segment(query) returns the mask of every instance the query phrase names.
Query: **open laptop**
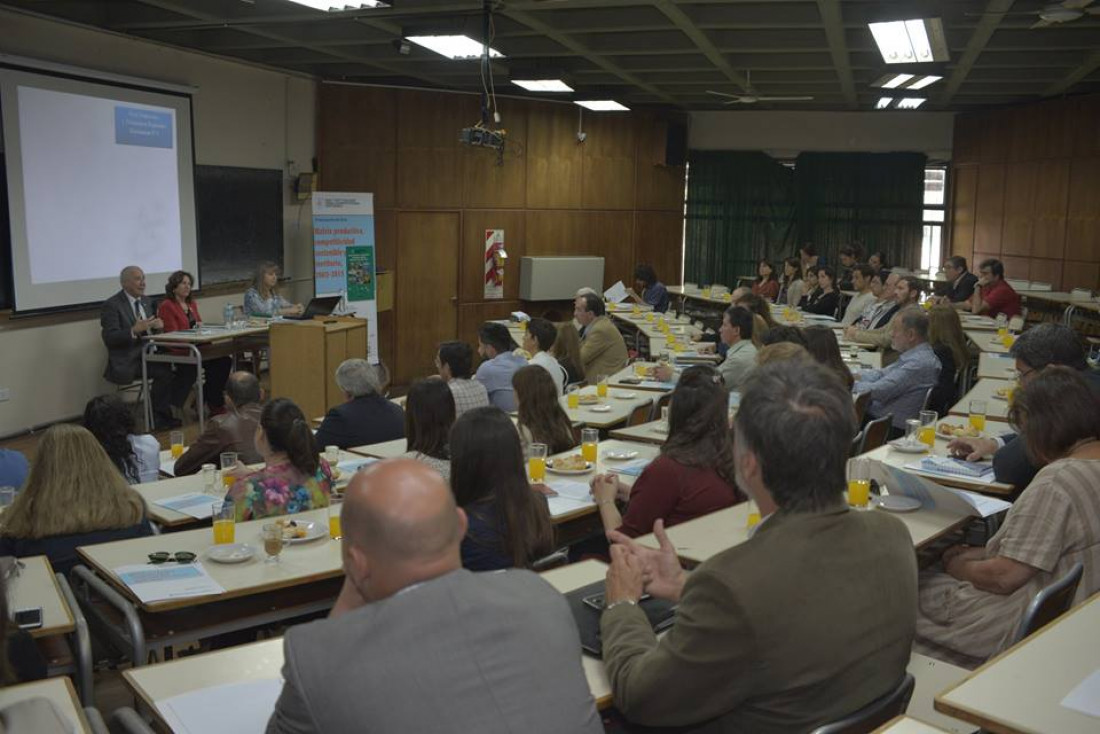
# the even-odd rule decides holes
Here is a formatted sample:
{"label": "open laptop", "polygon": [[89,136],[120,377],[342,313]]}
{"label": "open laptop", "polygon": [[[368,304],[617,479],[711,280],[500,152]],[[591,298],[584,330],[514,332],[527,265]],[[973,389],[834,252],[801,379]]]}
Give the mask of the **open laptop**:
{"label": "open laptop", "polygon": [[298,316],[287,316],[286,319],[293,320],[311,320],[317,316],[330,316],[341,300],[342,296],[338,295],[329,296],[315,297],[311,299],[303,313]]}

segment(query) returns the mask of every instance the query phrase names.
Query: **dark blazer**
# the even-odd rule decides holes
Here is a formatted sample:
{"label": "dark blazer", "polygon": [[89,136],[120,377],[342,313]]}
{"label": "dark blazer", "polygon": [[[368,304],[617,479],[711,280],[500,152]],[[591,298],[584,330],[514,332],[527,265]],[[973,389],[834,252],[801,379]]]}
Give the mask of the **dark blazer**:
{"label": "dark blazer", "polygon": [[380,443],[404,437],[404,410],[380,395],[369,395],[353,399],[329,410],[316,434],[316,440],[319,447],[334,445],[344,448]]}
{"label": "dark blazer", "polygon": [[175,463],[173,472],[177,477],[196,473],[204,463],[213,463],[217,467],[220,453],[231,451],[239,454],[239,458],[244,464],[261,463],[262,458],[255,447],[254,438],[263,406],[253,403],[214,417],[207,421],[204,431],[199,437]]}
{"label": "dark blazer", "polygon": [[961,302],[971,299],[978,281],[977,276],[968,271],[955,283],[952,283],[950,288],[946,294],[949,301],[953,303]]}
{"label": "dark blazer", "polygon": [[941,416],[946,415],[951,406],[956,402],[956,390],[957,368],[954,361],[954,354],[946,344],[941,344],[933,347],[933,351],[940,362],[941,368],[937,382],[934,386],[928,408],[934,410]]}
{"label": "dark blazer", "polygon": [[[116,384],[127,384],[139,378],[141,374],[141,340],[132,335],[131,330],[136,320],[128,298],[124,291],[120,290],[103,303],[100,316],[101,336],[108,351],[108,359],[104,374],[104,379]],[[157,310],[151,298],[144,296],[141,300],[147,318],[157,317]]]}
{"label": "dark blazer", "polygon": [[67,574],[80,560],[76,550],[79,546],[84,546],[153,535],[152,529],[148,521],[144,519],[136,525],[121,529],[99,530],[80,534],[53,536],[36,539],[29,539],[9,537],[0,537],[0,556],[9,555],[20,557],[43,555],[48,557],[55,572]]}
{"label": "dark blazer", "polygon": [[896,303],[881,314],[879,318],[870,324],[870,329],[877,329],[886,327],[890,321],[900,308],[899,304]]}

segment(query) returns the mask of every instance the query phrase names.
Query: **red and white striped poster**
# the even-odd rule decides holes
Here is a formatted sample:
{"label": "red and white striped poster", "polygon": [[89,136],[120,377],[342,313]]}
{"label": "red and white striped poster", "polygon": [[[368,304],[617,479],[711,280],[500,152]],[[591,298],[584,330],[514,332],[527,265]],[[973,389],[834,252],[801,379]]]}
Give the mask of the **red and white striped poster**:
{"label": "red and white striped poster", "polygon": [[484,299],[503,299],[504,269],[507,256],[504,246],[504,229],[486,229],[485,234],[484,267]]}

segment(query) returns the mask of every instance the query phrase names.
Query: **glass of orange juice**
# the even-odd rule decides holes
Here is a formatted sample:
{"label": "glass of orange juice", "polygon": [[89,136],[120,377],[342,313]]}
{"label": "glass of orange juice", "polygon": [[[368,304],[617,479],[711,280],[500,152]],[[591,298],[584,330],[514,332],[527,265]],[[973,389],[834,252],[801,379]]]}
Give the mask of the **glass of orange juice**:
{"label": "glass of orange juice", "polygon": [[751,497],[748,502],[747,528],[752,529],[761,522],[761,515],[757,503]]}
{"label": "glass of orange juice", "polygon": [[870,465],[866,459],[855,458],[848,461],[848,504],[852,507],[858,509],[868,509],[870,500]]}
{"label": "glass of orange juice", "polygon": [[596,395],[601,398],[606,398],[608,393],[608,376],[605,374],[601,374],[597,376]]}
{"label": "glass of orange juice", "polygon": [[574,410],[579,408],[579,389],[577,385],[572,385],[567,390],[567,405],[569,409]]}
{"label": "glass of orange juice", "polygon": [[223,485],[227,488],[231,487],[237,478],[228,472],[235,467],[238,460],[238,456],[237,452],[224,452],[220,454],[220,464],[222,472],[222,479]]}
{"label": "glass of orange juice", "polygon": [[589,428],[584,428],[581,433],[582,437],[581,445],[583,458],[588,462],[595,464],[597,460],[597,450],[599,437],[599,433],[597,429]]}
{"label": "glass of orange juice", "polygon": [[935,411],[923,410],[919,412],[920,427],[919,440],[931,450],[934,446],[935,442],[935,431],[938,415]]}
{"label": "glass of orange juice", "polygon": [[645,378],[647,374],[647,365],[643,362],[635,362],[634,367],[634,372],[635,376],[641,378]]}
{"label": "glass of orange juice", "polygon": [[985,400],[974,399],[969,402],[969,424],[978,431],[983,432],[986,424],[987,404]]}
{"label": "glass of orange juice", "polygon": [[330,500],[330,504],[328,508],[328,518],[330,538],[337,540],[342,537],[341,518],[341,514],[342,504],[337,501]]}
{"label": "glass of orange juice", "polygon": [[531,443],[528,448],[528,468],[531,482],[542,482],[545,478],[547,450],[549,449],[545,443]]}
{"label": "glass of orange juice", "polygon": [[214,502],[212,506],[213,534],[215,544],[233,544],[235,537],[235,504],[230,501]]}
{"label": "glass of orange juice", "polygon": [[183,431],[176,430],[170,432],[170,451],[173,460],[177,459],[183,454],[184,448],[184,436]]}
{"label": "glass of orange juice", "polygon": [[650,311],[645,313],[645,320],[648,322],[653,322],[655,318],[655,316],[654,312]]}

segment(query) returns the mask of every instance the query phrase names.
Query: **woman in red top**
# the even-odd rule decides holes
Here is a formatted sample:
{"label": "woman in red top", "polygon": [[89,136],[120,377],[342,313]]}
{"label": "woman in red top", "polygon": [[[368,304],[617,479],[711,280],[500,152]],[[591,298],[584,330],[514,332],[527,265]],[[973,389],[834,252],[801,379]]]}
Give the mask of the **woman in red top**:
{"label": "woman in red top", "polygon": [[[192,297],[193,276],[188,272],[180,270],[171,274],[166,285],[166,296],[158,306],[157,316],[164,322],[164,332],[179,331],[196,328],[202,323],[197,304]],[[203,388],[204,400],[214,414],[224,413],[224,389],[231,366],[230,357],[222,357],[203,361],[205,380]],[[196,369],[194,365],[176,364],[170,401],[173,406],[181,408],[196,379]],[[187,350],[176,350],[180,353],[187,353]]]}
{"label": "woman in red top", "polygon": [[779,294],[780,286],[775,271],[771,263],[765,259],[761,259],[758,264],[758,276],[753,283],[752,288],[752,293],[760,296],[766,299],[770,302],[774,302]]}
{"label": "woman in red top", "polygon": [[[708,366],[694,366],[684,371],[673,393],[669,413],[669,435],[658,456],[642,473],[632,487],[627,487],[612,474],[599,475],[592,481],[591,490],[598,507],[605,532],[617,530],[633,538],[651,532],[655,521],[662,518],[667,527],[731,506],[744,499],[735,484],[731,437],[727,415],[727,393],[716,370]],[[619,514],[616,499],[628,502],[625,514]]]}

